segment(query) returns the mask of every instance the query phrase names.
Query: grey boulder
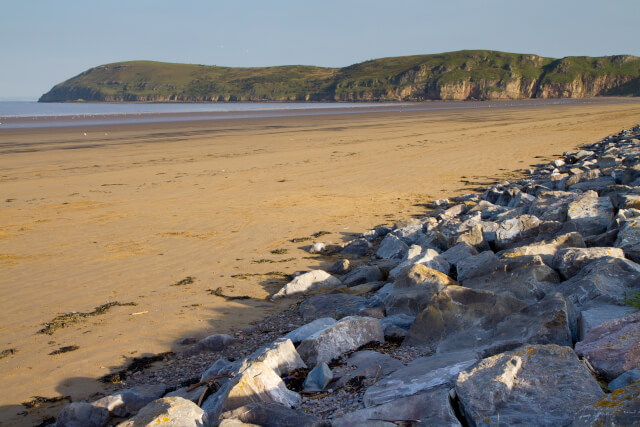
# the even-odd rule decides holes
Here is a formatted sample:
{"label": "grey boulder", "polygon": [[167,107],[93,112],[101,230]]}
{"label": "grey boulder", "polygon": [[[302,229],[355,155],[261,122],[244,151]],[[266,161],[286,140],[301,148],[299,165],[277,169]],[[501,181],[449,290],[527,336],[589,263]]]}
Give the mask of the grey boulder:
{"label": "grey boulder", "polygon": [[583,341],[578,342],[575,347],[576,353],[580,356],[588,359],[594,369],[609,382],[624,372],[638,367],[640,362],[640,311],[626,317],[606,322],[590,330]]}
{"label": "grey boulder", "polygon": [[314,366],[322,362],[329,362],[334,358],[344,353],[358,348],[370,342],[384,342],[384,335],[380,323],[378,319],[367,317],[351,316],[343,319],[334,325],[320,331],[304,340],[298,347],[297,351],[308,366]]}
{"label": "grey boulder", "polygon": [[323,421],[316,416],[292,409],[284,405],[276,403],[252,403],[224,413],[220,416],[225,420],[235,420],[246,425],[253,425],[267,427],[316,427],[329,426],[330,424]]}
{"label": "grey boulder", "polygon": [[352,379],[356,377],[362,377],[374,379],[386,376],[399,369],[405,367],[400,361],[386,354],[381,353],[369,350],[362,350],[352,354],[346,362],[349,367],[356,367],[354,369],[341,376],[336,383],[337,388],[346,385]]}
{"label": "grey boulder", "polygon": [[159,424],[170,427],[200,427],[209,425],[208,418],[205,412],[193,402],[179,397],[164,397],[156,400],[150,403],[140,410],[136,416],[118,425],[120,427],[155,426]]}
{"label": "grey boulder", "polygon": [[314,270],[300,275],[296,277],[271,297],[271,300],[275,300],[281,298],[296,295],[304,294],[314,290],[323,289],[331,289],[339,286],[343,283],[338,279],[323,270]]}
{"label": "grey boulder", "polygon": [[640,369],[636,368],[624,372],[609,383],[607,387],[609,390],[614,391],[625,387],[636,382],[640,382]]}
{"label": "grey boulder", "polygon": [[290,339],[294,343],[298,343],[302,341],[317,332],[335,324],[337,322],[334,318],[328,317],[325,317],[316,319],[311,322],[304,325],[288,333],[283,337]]}
{"label": "grey boulder", "polygon": [[351,427],[355,426],[382,427],[394,425],[385,420],[417,420],[409,425],[416,426],[443,426],[460,427],[460,423],[456,417],[449,400],[449,389],[442,387],[424,393],[402,398],[380,405],[358,410],[332,421],[332,427]]}
{"label": "grey boulder", "polygon": [[336,294],[320,295],[306,299],[299,307],[299,312],[305,321],[309,322],[318,318],[327,317],[331,317],[335,319],[339,319],[347,316],[356,315],[363,313],[367,313],[368,309],[365,297],[342,293]]}
{"label": "grey boulder", "polygon": [[624,253],[620,248],[604,247],[592,247],[588,248],[582,247],[572,247],[568,248],[560,249],[555,255],[552,262],[552,267],[556,269],[565,280],[570,278],[577,274],[580,270],[590,263],[598,259],[606,257],[611,257],[624,258]]}
{"label": "grey boulder", "polygon": [[550,240],[537,242],[530,244],[510,249],[498,254],[498,256],[507,257],[514,257],[526,255],[536,255],[540,256],[544,263],[553,268],[553,260],[559,250],[563,250],[565,248],[585,248],[585,243],[581,235],[576,232],[572,232],[560,236]]}
{"label": "grey boulder", "polygon": [[65,406],[58,415],[55,425],[57,427],[102,427],[106,426],[109,420],[109,413],[107,409],[103,407],[84,402],[74,402]]}
{"label": "grey boulder", "polygon": [[356,257],[360,257],[368,254],[369,251],[372,246],[367,240],[363,238],[359,238],[352,241],[346,244],[342,250],[342,254],[351,255]]}
{"label": "grey boulder", "polygon": [[572,425],[576,427],[581,426],[599,427],[602,426],[636,426],[640,425],[640,381],[618,390],[603,396],[595,402],[580,409],[574,418]]}
{"label": "grey boulder", "polygon": [[415,316],[411,316],[406,314],[397,314],[389,316],[380,319],[381,326],[382,326],[385,338],[397,338],[395,339],[404,338],[408,334],[409,330],[415,319]]}
{"label": "grey boulder", "polygon": [[598,384],[585,367],[578,359],[571,348],[554,345],[531,345],[484,359],[475,367],[459,374],[456,385],[456,392],[465,417],[471,425],[520,425],[552,426],[567,425],[571,423],[576,412],[586,406],[593,405],[603,394]]}
{"label": "grey boulder", "polygon": [[595,196],[586,196],[576,201],[569,203],[567,211],[567,218],[568,222],[574,225],[586,236],[599,234],[605,231],[613,219],[613,207],[609,197],[597,197],[597,193]]}
{"label": "grey boulder", "polygon": [[446,275],[438,271],[420,264],[416,264],[410,268],[402,271],[398,278],[394,282],[390,293],[385,301],[385,308],[387,315],[402,314],[415,315],[422,311],[428,304],[432,296],[446,287],[457,283]]}
{"label": "grey boulder", "polygon": [[478,362],[478,358],[475,352],[460,352],[456,353],[440,354],[416,359],[407,366],[397,370],[367,389],[363,398],[365,406],[369,407],[395,400],[399,398],[421,393],[446,384],[450,389],[454,384],[458,374],[462,371],[472,366]]}
{"label": "grey boulder", "polygon": [[123,390],[93,402],[92,405],[102,407],[108,410],[111,416],[124,417],[138,412],[143,407],[152,401],[162,396],[166,390],[165,384],[153,384],[151,385],[143,385]]}
{"label": "grey boulder", "polygon": [[632,218],[624,223],[624,224],[619,231],[617,239],[614,246],[623,249],[627,257],[636,262],[640,262],[640,218]]}
{"label": "grey boulder", "polygon": [[378,267],[374,266],[360,266],[362,267],[357,267],[350,272],[345,275],[342,279],[342,284],[348,287],[351,287],[371,282],[382,281],[384,277],[381,271]]}
{"label": "grey boulder", "polygon": [[382,241],[376,253],[379,258],[388,259],[396,258],[399,259],[403,257],[406,253],[409,247],[407,244],[394,234],[388,234]]}

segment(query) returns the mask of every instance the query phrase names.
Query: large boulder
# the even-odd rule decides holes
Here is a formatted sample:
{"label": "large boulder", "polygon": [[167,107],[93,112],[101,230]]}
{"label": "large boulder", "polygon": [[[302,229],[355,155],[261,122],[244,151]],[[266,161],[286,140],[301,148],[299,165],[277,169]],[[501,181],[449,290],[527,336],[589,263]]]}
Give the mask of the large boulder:
{"label": "large boulder", "polygon": [[461,281],[462,285],[474,289],[489,290],[497,294],[511,296],[524,301],[533,302],[541,299],[547,294],[555,291],[560,279],[557,273],[543,262],[542,258],[538,255],[521,255],[505,254],[495,265],[495,270],[489,274],[474,277]]}
{"label": "large boulder", "polygon": [[342,278],[342,284],[348,287],[352,287],[372,282],[380,281],[384,279],[383,273],[378,267],[374,266],[361,266],[354,269],[343,277]]}
{"label": "large boulder", "polygon": [[487,355],[514,348],[525,343],[571,345],[572,337],[569,321],[570,317],[570,309],[562,296],[557,293],[551,294],[536,303],[528,305],[523,301],[507,296],[498,295],[488,291],[476,290],[458,286],[450,286],[434,297],[430,305],[416,317],[404,344],[429,348],[441,353],[469,350],[473,350]]}
{"label": "large boulder", "polygon": [[355,257],[359,257],[367,255],[372,246],[365,238],[361,238],[350,241],[346,244],[340,253],[347,255],[351,255]]}
{"label": "large boulder", "polygon": [[352,379],[356,377],[362,377],[374,379],[378,377],[384,377],[405,366],[400,361],[388,355],[374,351],[368,350],[354,352],[347,360],[347,365],[355,369],[349,371],[342,375],[336,383],[337,388],[346,385]]}
{"label": "large boulder", "polygon": [[607,387],[609,390],[613,391],[627,387],[627,386],[636,382],[640,382],[640,368],[635,368],[625,372],[617,377],[608,384]]}
{"label": "large boulder", "polygon": [[627,257],[640,264],[640,217],[628,219],[619,230],[617,239],[614,246],[623,249]]}
{"label": "large boulder", "polygon": [[580,409],[575,416],[572,425],[576,427],[583,426],[597,427],[602,426],[636,426],[640,425],[640,381],[626,387],[605,395],[593,403]]}
{"label": "large boulder", "polygon": [[438,271],[444,274],[448,274],[450,269],[450,265],[435,249],[429,248],[423,248],[419,246],[413,245],[401,263],[389,272],[389,280],[394,280],[401,274],[403,270],[408,269],[414,265],[420,264]]}
{"label": "large boulder", "polygon": [[406,254],[409,247],[402,239],[393,234],[387,234],[381,243],[376,253],[379,258],[388,259],[396,258],[399,259],[403,257]]}
{"label": "large boulder", "polygon": [[328,426],[331,424],[322,421],[319,417],[292,409],[284,405],[272,402],[268,403],[259,402],[252,403],[224,413],[221,415],[221,419],[236,420],[245,424],[243,425],[253,425],[265,427],[319,427]]}
{"label": "large boulder", "polygon": [[460,261],[468,257],[473,256],[478,254],[478,251],[471,245],[465,242],[460,242],[446,251],[441,254],[442,258],[450,264],[455,266]]}
{"label": "large boulder", "polygon": [[285,337],[281,337],[270,343],[263,346],[250,355],[246,358],[252,363],[262,363],[267,367],[273,370],[277,375],[281,376],[286,375],[298,369],[307,367],[296,350],[291,340]]}
{"label": "large boulder", "polygon": [[297,351],[308,366],[314,366],[319,363],[324,362],[328,363],[334,358],[348,351],[354,350],[370,342],[384,342],[384,336],[380,322],[378,319],[367,317],[351,316],[343,319],[334,325],[320,331],[304,340],[298,347]]}
{"label": "large boulder", "polygon": [[343,283],[339,279],[322,270],[315,270],[299,275],[281,289],[270,298],[273,300],[290,296],[304,294],[314,290],[323,289],[331,289],[339,286]]}
{"label": "large boulder", "polygon": [[604,304],[580,312],[577,319],[577,332],[576,341],[580,341],[584,340],[588,332],[592,329],[608,321],[628,316],[638,310],[632,307],[627,306]]}
{"label": "large boulder", "polygon": [[140,410],[138,414],[132,418],[122,423],[118,424],[118,427],[149,427],[159,425],[171,427],[200,427],[209,425],[209,420],[205,411],[192,402],[180,397],[167,397],[153,401]]}
{"label": "large boulder", "polygon": [[581,311],[603,304],[624,305],[624,300],[632,291],[640,291],[640,265],[628,260],[614,257],[605,257],[592,262],[585,267],[576,275],[561,284],[558,289],[569,300],[573,303],[577,310]]}
{"label": "large boulder", "polygon": [[496,229],[495,242],[496,248],[501,250],[511,248],[517,246],[523,242],[535,238],[539,232],[539,227],[542,221],[536,217],[531,215],[520,215],[520,216],[500,222],[497,231]]}
{"label": "large boulder", "polygon": [[202,352],[218,352],[222,351],[232,344],[239,340],[228,334],[214,334],[206,337],[196,343],[184,351],[184,355],[191,355],[196,354]]}
{"label": "large boulder", "polygon": [[331,317],[335,319],[340,319],[347,316],[363,314],[373,314],[376,309],[369,309],[367,305],[367,298],[360,296],[352,295],[344,293],[321,295],[306,299],[299,307],[299,312],[305,321],[309,322],[318,318],[327,317]]}
{"label": "large boulder", "polygon": [[557,252],[565,248],[585,248],[585,244],[581,235],[576,232],[572,232],[560,236],[551,240],[537,242],[530,244],[510,249],[498,254],[499,256],[510,257],[514,257],[526,255],[536,255],[540,256],[543,262],[553,268],[553,261]]}
{"label": "large boulder", "polygon": [[397,314],[382,318],[380,321],[386,339],[387,338],[404,338],[408,334],[409,330],[415,319],[415,316],[411,316],[406,314]]}
{"label": "large boulder", "polygon": [[590,330],[583,341],[577,343],[575,349],[578,355],[587,359],[598,373],[609,382],[624,372],[639,366],[640,360],[640,311],[626,317],[606,322]]}
{"label": "large boulder", "polygon": [[470,367],[478,362],[478,358],[475,352],[465,352],[442,354],[416,359],[407,366],[380,380],[366,391],[363,399],[366,407],[378,405],[403,397],[421,393],[446,384],[450,389],[454,384],[458,373]]}
{"label": "large boulder", "polygon": [[328,317],[322,317],[314,320],[288,333],[283,337],[290,339],[294,343],[298,343],[302,341],[317,332],[335,324],[337,322],[334,318]]}
{"label": "large boulder", "polygon": [[538,194],[538,195],[529,208],[529,214],[534,215],[545,221],[554,221],[565,222],[567,219],[567,212],[569,203],[579,199],[582,195],[575,193],[560,191],[544,191]]}
{"label": "large boulder", "polygon": [[596,260],[605,257],[611,257],[624,258],[624,254],[622,250],[618,248],[606,247],[592,247],[588,248],[582,247],[571,247],[558,250],[552,261],[552,267],[558,271],[565,280],[570,278],[577,274],[583,267]]}
{"label": "large boulder", "polygon": [[101,406],[96,406],[92,404],[84,402],[74,402],[65,406],[58,415],[55,425],[57,427],[102,427],[106,426],[109,420],[109,413],[107,409]]}
{"label": "large boulder", "polygon": [[332,421],[332,427],[351,427],[355,426],[382,427],[394,425],[385,420],[417,420],[411,423],[412,426],[442,426],[461,427],[460,423],[457,419],[449,401],[449,389],[442,387],[424,393],[398,399],[381,405],[358,410]]}
{"label": "large boulder", "polygon": [[457,284],[453,279],[438,271],[420,264],[417,264],[409,269],[403,270],[394,283],[390,293],[385,302],[385,308],[387,315],[402,314],[415,315],[422,311],[428,304],[432,296],[448,286]]}
{"label": "large boulder", "polygon": [[233,410],[251,403],[262,402],[275,402],[291,407],[297,406],[301,400],[300,396],[296,393],[287,389],[279,374],[262,362],[251,362],[247,360],[235,371],[234,377],[222,383],[219,389],[203,403],[202,408],[212,420],[218,419],[219,415],[224,412]]}
{"label": "large boulder", "polygon": [[463,412],[470,425],[521,425],[554,426],[570,424],[577,411],[596,402],[603,394],[598,384],[586,368],[578,359],[571,348],[554,345],[527,345],[515,350],[500,354],[484,359],[475,367],[459,374],[456,385],[456,392]]}
{"label": "large boulder", "polygon": [[463,258],[456,263],[457,277],[458,281],[463,281],[470,278],[485,275],[494,271],[498,266],[498,258],[492,251],[488,250],[480,253],[480,254]]}
{"label": "large boulder", "polygon": [[574,225],[586,236],[599,234],[605,231],[613,219],[613,207],[609,197],[599,197],[595,194],[586,196],[578,200],[569,203],[567,211],[567,220]]}
{"label": "large boulder", "polygon": [[138,412],[143,407],[154,400],[159,398],[166,392],[166,385],[162,384],[151,384],[138,386],[128,389],[126,389],[92,402],[94,406],[102,407],[108,410],[111,416],[124,417]]}

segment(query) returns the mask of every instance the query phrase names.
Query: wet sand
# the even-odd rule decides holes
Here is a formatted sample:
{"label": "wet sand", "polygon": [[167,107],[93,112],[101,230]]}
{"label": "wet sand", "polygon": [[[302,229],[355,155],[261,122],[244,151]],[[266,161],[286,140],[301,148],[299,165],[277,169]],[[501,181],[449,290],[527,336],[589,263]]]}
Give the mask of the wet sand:
{"label": "wet sand", "polygon": [[[286,282],[281,273],[328,266],[299,248],[315,241],[339,243],[377,224],[388,224],[420,214],[429,200],[459,194],[514,174],[537,163],[640,122],[640,100],[623,99],[598,103],[455,110],[437,110],[184,122],[0,131],[0,350],[16,349],[0,360],[3,387],[0,392],[0,423],[31,425],[37,414],[17,415],[32,396],[86,398],[106,387],[95,379],[118,369],[133,357],[180,350],[179,340],[188,336],[201,337],[240,328],[290,303],[268,304],[264,298]],[[122,303],[89,316],[71,315],[43,333],[38,333],[60,313],[91,313],[99,306],[115,301]],[[218,288],[226,295],[248,296],[252,299],[228,301],[209,292]],[[53,351],[73,345],[78,349],[50,356]],[[310,237],[318,231],[331,232],[317,238]]]}

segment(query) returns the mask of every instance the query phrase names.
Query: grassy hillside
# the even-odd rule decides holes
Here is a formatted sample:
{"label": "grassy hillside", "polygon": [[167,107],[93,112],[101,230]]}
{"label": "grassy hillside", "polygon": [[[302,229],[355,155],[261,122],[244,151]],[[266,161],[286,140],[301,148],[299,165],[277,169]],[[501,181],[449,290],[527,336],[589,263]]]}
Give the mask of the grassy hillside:
{"label": "grassy hillside", "polygon": [[375,59],[339,69],[308,66],[290,66],[239,68],[140,61],[124,62],[98,66],[57,85],[41,97],[41,102],[80,101],[290,101],[294,100],[335,101],[457,99],[511,99],[541,97],[583,97],[603,95],[640,95],[640,59],[632,56],[546,58],[528,54],[516,54],[491,51],[461,51],[448,53]]}

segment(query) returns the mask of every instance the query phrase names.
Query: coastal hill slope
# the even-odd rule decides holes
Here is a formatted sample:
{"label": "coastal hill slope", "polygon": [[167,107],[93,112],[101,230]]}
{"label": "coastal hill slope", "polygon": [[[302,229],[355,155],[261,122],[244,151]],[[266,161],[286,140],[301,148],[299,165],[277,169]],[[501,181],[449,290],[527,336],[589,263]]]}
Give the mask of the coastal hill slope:
{"label": "coastal hill slope", "polygon": [[92,68],[54,87],[40,98],[40,102],[92,101],[115,102],[130,101],[147,102],[189,101],[194,102],[262,101],[390,101],[519,99],[534,98],[583,98],[597,96],[640,96],[640,58],[628,55],[600,57],[567,57],[560,59],[548,58],[530,54],[518,54],[493,51],[475,50],[435,54],[384,58],[367,61],[342,68],[327,68],[311,66],[284,66],[243,68],[137,61],[108,64]]}

